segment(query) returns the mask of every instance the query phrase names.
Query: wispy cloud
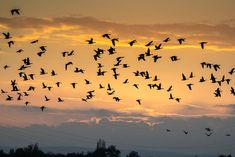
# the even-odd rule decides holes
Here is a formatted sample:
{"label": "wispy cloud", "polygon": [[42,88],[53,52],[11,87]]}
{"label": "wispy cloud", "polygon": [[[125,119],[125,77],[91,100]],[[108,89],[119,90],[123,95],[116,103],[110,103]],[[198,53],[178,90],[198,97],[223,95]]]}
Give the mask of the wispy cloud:
{"label": "wispy cloud", "polygon": [[199,44],[200,41],[208,41],[208,46],[212,49],[216,49],[229,50],[234,49],[235,39],[235,26],[230,23],[212,24],[190,23],[155,24],[150,25],[136,24],[124,24],[116,23],[108,21],[101,20],[91,17],[72,17],[50,18],[38,18],[26,17],[8,18],[0,17],[0,24],[1,26],[10,30],[28,30],[22,32],[26,33],[21,35],[21,40],[28,40],[29,31],[32,38],[32,31],[34,36],[48,38],[53,39],[53,36],[59,36],[68,39],[77,41],[79,36],[80,41],[92,35],[96,36],[108,32],[112,33],[114,37],[120,37],[120,40],[127,40],[136,39],[141,41],[139,42],[144,42],[148,40],[154,40],[158,43],[162,42],[163,39],[167,37],[171,37],[174,41],[168,44],[168,47],[177,45],[176,38],[183,37],[187,38],[185,47],[190,47],[195,48],[195,46]]}
{"label": "wispy cloud", "polygon": [[[120,122],[139,123],[143,123],[149,126],[157,125],[165,122],[164,118],[182,119],[186,119],[206,117],[217,117],[226,118],[233,117],[232,114],[217,115],[207,114],[203,114],[185,115],[184,113],[166,114],[149,115],[143,111],[143,113],[137,112],[123,112],[111,110],[97,109],[65,109],[46,108],[46,109],[43,113],[38,106],[33,106],[11,105],[0,105],[1,108],[0,113],[3,118],[0,121],[0,125],[14,126],[18,126],[23,127],[35,124],[45,124],[51,126],[59,125],[63,123],[70,122],[76,122],[90,124],[97,124],[102,123],[105,119],[111,122]],[[17,117],[17,122],[16,120],[14,117]],[[186,110],[192,110],[187,108]]]}

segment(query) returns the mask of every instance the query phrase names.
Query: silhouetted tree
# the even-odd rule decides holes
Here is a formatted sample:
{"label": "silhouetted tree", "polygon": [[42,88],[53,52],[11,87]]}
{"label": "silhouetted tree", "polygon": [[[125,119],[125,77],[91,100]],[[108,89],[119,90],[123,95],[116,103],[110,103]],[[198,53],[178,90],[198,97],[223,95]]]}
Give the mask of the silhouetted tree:
{"label": "silhouetted tree", "polygon": [[112,145],[108,147],[107,150],[107,157],[120,157],[121,152],[117,149],[116,148],[116,147]]}
{"label": "silhouetted tree", "polygon": [[0,150],[0,157],[6,157],[8,155],[2,150]]}
{"label": "silhouetted tree", "polygon": [[97,145],[96,149],[105,149],[106,148],[106,144],[104,140],[100,139],[99,139],[97,143]]}
{"label": "silhouetted tree", "polygon": [[140,157],[138,153],[139,152],[133,151],[132,151],[126,156],[129,157]]}
{"label": "silhouetted tree", "polygon": [[[120,157],[121,151],[116,148],[117,147],[112,145],[107,148],[104,140],[99,140],[97,143],[97,148],[92,152],[88,152],[87,154],[81,153],[77,153],[59,154],[49,153],[45,153],[41,150],[39,148],[38,144],[34,144],[28,145],[29,146],[22,148],[12,149],[8,152],[10,153],[6,153],[2,150],[0,150],[0,157]],[[129,157],[138,157],[140,156],[133,156],[133,155]],[[136,154],[138,155],[138,153]]]}
{"label": "silhouetted tree", "polygon": [[232,157],[232,155],[230,154],[228,155],[219,155],[219,157]]}

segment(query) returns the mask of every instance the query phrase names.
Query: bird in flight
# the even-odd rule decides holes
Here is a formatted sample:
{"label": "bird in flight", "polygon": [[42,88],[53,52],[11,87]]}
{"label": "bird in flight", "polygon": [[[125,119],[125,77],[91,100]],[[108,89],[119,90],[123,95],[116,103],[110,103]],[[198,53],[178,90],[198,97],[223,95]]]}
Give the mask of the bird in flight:
{"label": "bird in flight", "polygon": [[129,45],[132,46],[137,42],[137,40],[133,40],[129,42]]}
{"label": "bird in flight", "polygon": [[113,38],[112,40],[111,38],[112,45],[115,46],[116,44],[117,41],[118,43],[119,39],[120,38]]}
{"label": "bird in flight", "polygon": [[90,39],[85,41],[89,44],[94,44],[95,43],[93,38]]}
{"label": "bird in flight", "polygon": [[175,61],[180,60],[177,56],[171,56],[170,59],[171,57],[171,61]]}
{"label": "bird in flight", "polygon": [[68,70],[68,66],[70,65],[74,65],[73,64],[71,61],[65,64],[65,70]]}
{"label": "bird in flight", "polygon": [[45,106],[41,106],[40,108],[42,112],[44,111],[46,107]]}
{"label": "bird in flight", "polygon": [[186,134],[186,136],[189,132],[185,130],[183,130],[184,134]]}
{"label": "bird in flight", "polygon": [[190,83],[188,84],[187,85],[190,91],[191,89],[192,91],[192,85],[194,84]]}
{"label": "bird in flight", "polygon": [[112,34],[106,33],[101,36],[104,38],[110,39],[110,35]]}
{"label": "bird in flight", "polygon": [[152,45],[153,45],[153,41],[148,42],[145,46],[148,47]]}
{"label": "bird in flight", "polygon": [[164,39],[163,42],[169,42],[170,40],[169,36],[168,38]]}
{"label": "bird in flight", "polygon": [[184,73],[182,73],[182,81],[188,80],[187,79]]}
{"label": "bird in flight", "polygon": [[181,44],[184,42],[185,42],[185,38],[180,38],[178,39],[177,39],[180,45]]}
{"label": "bird in flight", "polygon": [[2,34],[4,35],[5,39],[9,39],[13,37],[11,37],[9,32],[3,32]]}
{"label": "bird in flight", "polygon": [[11,11],[11,15],[20,15],[20,9],[12,9]]}
{"label": "bird in flight", "polygon": [[136,100],[139,105],[141,105],[141,99],[138,99]]}
{"label": "bird in flight", "polygon": [[8,44],[9,48],[16,43],[12,40],[8,42]]}
{"label": "bird in flight", "polygon": [[158,44],[160,45],[155,45],[155,50],[159,50],[163,48],[161,47],[162,45],[163,44]]}
{"label": "bird in flight", "polygon": [[30,42],[32,44],[34,44],[39,42],[39,40],[35,40]]}
{"label": "bird in flight", "polygon": [[201,48],[204,49],[206,43],[207,45],[207,42],[206,42],[200,42]]}

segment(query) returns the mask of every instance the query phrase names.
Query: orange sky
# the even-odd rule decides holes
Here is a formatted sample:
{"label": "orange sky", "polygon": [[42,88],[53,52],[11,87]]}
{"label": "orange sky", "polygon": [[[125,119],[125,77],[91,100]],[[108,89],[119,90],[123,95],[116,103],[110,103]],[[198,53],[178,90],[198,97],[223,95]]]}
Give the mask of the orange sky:
{"label": "orange sky", "polygon": [[[234,15],[230,13],[235,2],[225,3],[216,0],[214,7],[209,7],[212,1],[206,1],[204,6],[199,6],[199,1],[194,4],[184,3],[185,7],[169,6],[170,14],[166,10],[166,4],[162,1],[158,2],[163,5],[157,14],[151,4],[156,4],[152,1],[137,3],[128,16],[129,12],[125,6],[123,10],[118,12],[119,4],[111,13],[107,1],[101,0],[99,8],[88,7],[86,2],[80,1],[72,2],[63,7],[64,1],[59,1],[56,11],[54,6],[41,1],[34,4],[28,1],[16,2],[9,2],[5,1],[1,7],[0,26],[2,32],[10,32],[16,42],[12,48],[8,48],[6,39],[0,38],[0,59],[1,67],[7,64],[11,67],[7,70],[1,69],[1,88],[7,91],[9,95],[16,96],[11,91],[10,80],[16,79],[23,92],[31,85],[36,86],[36,92],[30,92],[30,97],[24,97],[22,101],[5,102],[6,95],[2,94],[0,99],[3,105],[18,105],[22,106],[25,101],[29,101],[31,106],[40,106],[44,105],[49,108],[66,110],[71,109],[85,110],[92,109],[104,109],[126,113],[141,113],[147,116],[177,115],[182,116],[198,116],[202,115],[225,116],[231,115],[230,109],[222,106],[234,103],[235,97],[230,94],[230,87],[234,87],[234,76],[227,73],[235,66],[233,60],[235,56],[234,37],[235,33],[234,22]],[[100,36],[106,32],[111,33],[112,38],[119,38],[116,48],[117,53],[111,56],[106,51],[101,59],[97,62],[93,60],[94,50],[98,48],[108,49],[111,45],[110,41]],[[152,53],[162,56],[158,63],[154,63],[151,57],[139,62],[137,60],[138,54],[146,52],[145,44],[153,39],[155,45],[163,43],[163,50],[155,51],[152,45],[151,49]],[[147,84],[154,81],[134,77],[133,72],[137,70],[142,71],[148,70],[151,76],[157,75],[161,79],[156,83],[162,83],[164,91],[149,90]],[[35,80],[26,82],[18,77],[18,69],[26,57],[30,58],[34,65],[25,72],[35,74]],[[219,84],[211,84],[209,80],[211,72],[219,79],[224,75],[231,80],[230,85],[223,84],[220,88],[222,89],[222,98],[215,98],[213,93]],[[116,81],[113,77],[111,69],[119,56],[124,56],[123,62],[131,66],[127,69],[118,68],[120,76]],[[108,96],[105,89],[98,89],[100,83],[107,87],[109,82],[115,90],[114,96],[119,96],[122,100],[118,103],[113,100],[112,96]],[[217,72],[212,69],[202,69],[200,63],[204,61],[221,65],[221,69]],[[86,103],[81,101],[88,90],[95,90],[95,97]],[[172,95],[183,99],[180,103],[168,99],[170,94],[166,91],[169,85],[173,85]],[[104,65],[104,70],[108,71],[103,78],[96,76],[98,62]],[[42,66],[48,73],[53,69],[59,74],[54,77],[48,75],[40,76],[39,71]],[[196,77],[185,82],[181,82],[181,73],[188,75],[193,71]],[[9,10],[14,7],[21,7],[21,15],[12,17]],[[47,46],[46,54],[40,58],[36,54],[42,45]],[[75,50],[75,56],[63,58],[61,52]],[[79,67],[85,69],[85,74],[73,74],[74,67]],[[51,92],[41,88],[42,81],[53,87]],[[64,71],[64,64],[71,60],[74,64],[68,71]],[[84,41],[92,37],[97,43],[89,45]],[[135,38],[138,43],[131,48],[127,43]],[[177,39],[185,36],[186,42],[179,46]],[[181,59],[176,62],[171,62],[170,57],[176,55]],[[203,51],[199,44],[202,40],[208,42]],[[202,75],[207,81],[203,84],[197,83]],[[72,89],[70,82],[78,82],[77,89]],[[186,83],[193,83],[193,91],[188,90]],[[56,88],[55,82],[62,81],[62,88]],[[57,96],[66,100],[62,103],[56,102]],[[161,41],[168,37],[172,38],[168,44]],[[48,102],[43,101],[46,94],[52,100]],[[130,83],[126,85],[121,84],[127,77]],[[90,80],[93,84],[85,85],[84,79]],[[30,44],[31,40],[39,39],[39,43]],[[142,99],[142,106],[137,104],[136,99]],[[140,85],[138,90],[133,87],[134,82]],[[20,54],[14,53],[21,48],[25,50]],[[188,5],[196,6],[188,10]],[[200,8],[203,16],[197,13]],[[224,14],[218,14],[222,9]],[[130,2],[126,2],[129,7]],[[41,12],[42,8],[46,10]],[[70,4],[78,4],[77,6]],[[188,11],[188,14],[183,14]]]}

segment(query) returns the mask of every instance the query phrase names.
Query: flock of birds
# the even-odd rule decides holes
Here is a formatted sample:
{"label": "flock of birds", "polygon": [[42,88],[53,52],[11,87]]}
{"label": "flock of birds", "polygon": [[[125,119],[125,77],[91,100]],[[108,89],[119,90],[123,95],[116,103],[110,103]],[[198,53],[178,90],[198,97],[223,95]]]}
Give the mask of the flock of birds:
{"label": "flock of birds", "polygon": [[[110,48],[106,50],[99,48],[95,49],[93,57],[97,64],[97,76],[104,76],[107,71],[103,70],[104,65],[97,62],[107,50],[109,56],[117,53],[115,47],[118,42],[119,42],[119,38],[111,38],[111,34],[106,33],[101,36],[105,39],[109,40],[111,44]],[[150,46],[154,46],[156,51],[163,48],[163,44],[155,45],[153,40],[145,44],[146,52],[138,55],[137,60],[140,61],[146,61],[146,58],[149,57],[153,59],[153,62],[157,62],[163,56],[155,55],[151,52]],[[152,77],[148,71],[140,71],[138,70],[133,72],[133,75],[137,77],[141,77],[147,80],[152,79],[152,83],[147,84],[149,89],[164,90],[161,83],[158,83],[159,79],[157,75],[153,76]],[[23,64],[18,68],[19,73],[19,77],[23,79],[23,81],[34,80],[35,78],[35,74],[27,74],[25,70],[32,67],[33,63],[31,61],[29,57],[22,60]],[[29,96],[31,91],[34,91],[36,87],[32,86],[29,86],[27,91],[21,91],[15,79],[11,81],[12,92],[16,92],[19,96],[15,100],[22,100],[23,97]],[[111,70],[113,74],[113,78],[117,80],[120,75],[117,68],[127,68],[131,67],[126,63],[123,63],[123,59],[126,57],[121,56],[116,58],[116,62]],[[115,91],[111,84],[107,82],[107,86],[99,84],[99,89],[106,89],[107,94],[113,97],[113,100],[117,102],[121,101],[121,98],[114,96]],[[210,79],[211,83],[215,83],[220,86],[225,82],[228,86],[231,80],[224,75],[221,79],[216,78],[212,72]],[[220,70],[220,65],[206,62],[202,62],[200,67],[205,68],[213,69],[216,71]],[[3,32],[4,39],[7,40],[8,46],[10,49],[16,42],[13,40],[10,32]],[[169,99],[179,102],[181,101],[181,97],[175,97],[171,92],[173,87],[171,84],[166,90],[169,94]],[[95,90],[90,90],[92,91],[87,91],[86,97],[80,99],[85,102],[86,102],[94,97]],[[42,68],[40,70],[40,75],[49,75],[54,76],[58,75],[55,70],[48,72]],[[39,46],[40,51],[36,54],[40,57],[43,57],[47,50],[47,46]],[[189,75],[182,73],[182,81],[190,80],[195,77],[192,71]],[[7,95],[8,92],[2,89],[1,88],[1,93],[6,95],[6,101],[10,101],[14,100],[13,96]],[[73,56],[75,52],[73,51],[68,51],[62,52],[62,57]],[[214,92],[214,97],[221,97],[222,90],[218,87]],[[72,67],[73,62],[69,61],[70,62],[65,63],[64,68],[66,71]],[[16,15],[20,15],[20,9],[13,9],[10,11],[13,16]],[[51,91],[53,87],[42,82],[42,88]],[[81,68],[75,67],[74,73],[79,73],[84,74],[85,70]],[[211,136],[214,131],[210,128],[205,128],[207,136]],[[179,56],[170,56],[170,60],[173,62],[180,60]],[[89,45],[97,43],[93,38],[92,38],[85,41]],[[128,43],[130,47],[135,46],[138,40],[133,40]],[[206,42],[204,41],[199,43],[200,49],[205,49]],[[185,42],[186,38],[179,38],[177,42],[181,45]],[[187,86],[189,90],[193,90],[193,83],[188,83]],[[233,75],[235,72],[235,68],[232,68],[227,74]],[[199,83],[204,83],[202,82],[208,81],[202,76],[199,81]],[[57,100],[59,103],[64,102],[64,99],[58,96]],[[164,44],[172,40],[169,37],[165,39],[163,41]],[[72,81],[71,86],[72,88],[76,88],[77,83]],[[230,90],[233,96],[235,96],[235,90],[232,86]],[[143,99],[136,99],[137,104],[141,105]],[[139,84],[135,83],[132,86],[139,90]],[[2,67],[6,70],[12,66],[9,65],[5,65]],[[39,42],[39,40],[35,40],[30,42],[30,44],[35,44]],[[62,82],[56,82],[55,85],[60,88]],[[50,101],[50,97],[44,96],[44,101]],[[91,84],[91,81],[84,79],[86,85]],[[25,50],[20,49],[15,52],[17,53],[21,53]],[[129,80],[127,79],[123,81],[123,84],[128,84]],[[43,112],[46,108],[46,106],[41,106],[40,108]],[[184,134],[188,134],[190,132],[183,130]],[[27,100],[25,103],[26,106],[30,104]],[[165,130],[168,132],[171,132],[170,128]],[[230,136],[230,134],[226,134],[226,136]]]}

